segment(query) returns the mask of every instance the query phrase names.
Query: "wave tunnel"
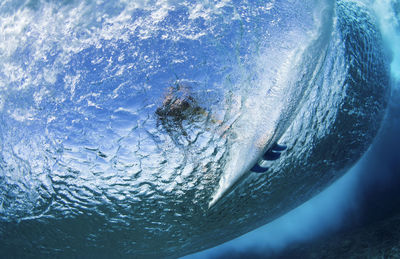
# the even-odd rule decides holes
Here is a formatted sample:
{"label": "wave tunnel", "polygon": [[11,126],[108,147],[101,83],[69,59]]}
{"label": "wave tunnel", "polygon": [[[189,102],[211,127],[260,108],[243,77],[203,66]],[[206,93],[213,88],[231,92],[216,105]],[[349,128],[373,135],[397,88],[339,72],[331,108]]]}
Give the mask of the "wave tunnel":
{"label": "wave tunnel", "polygon": [[373,141],[383,121],[391,92],[391,56],[379,29],[379,22],[368,1],[292,0],[245,1],[233,0],[209,1],[159,0],[127,1],[123,0],[101,1],[4,0],[0,5],[0,178],[0,257],[49,258],[57,257],[138,258],[175,258],[216,246],[268,223],[312,198],[334,182],[358,161]]}

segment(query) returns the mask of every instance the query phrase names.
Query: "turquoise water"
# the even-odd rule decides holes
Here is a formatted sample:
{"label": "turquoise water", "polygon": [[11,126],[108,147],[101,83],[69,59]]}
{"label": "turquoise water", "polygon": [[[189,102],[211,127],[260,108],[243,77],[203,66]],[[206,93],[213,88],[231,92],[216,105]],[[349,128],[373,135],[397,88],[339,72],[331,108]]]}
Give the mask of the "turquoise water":
{"label": "turquoise water", "polygon": [[[0,245],[2,256],[7,257],[178,257],[218,245],[272,221],[316,195],[345,173],[359,159],[372,143],[384,117],[391,87],[397,89],[398,72],[396,6],[395,2],[319,1],[271,1],[252,3],[241,1],[100,1],[3,1],[0,5],[0,115]],[[276,142],[289,146],[279,160],[264,162],[259,158]],[[257,162],[269,168],[265,174],[255,174],[250,170]]]}

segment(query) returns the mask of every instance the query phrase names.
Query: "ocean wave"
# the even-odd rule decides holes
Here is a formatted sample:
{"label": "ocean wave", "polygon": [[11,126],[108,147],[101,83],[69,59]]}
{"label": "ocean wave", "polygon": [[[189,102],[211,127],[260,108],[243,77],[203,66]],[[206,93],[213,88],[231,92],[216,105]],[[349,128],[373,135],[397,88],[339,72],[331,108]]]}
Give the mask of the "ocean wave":
{"label": "ocean wave", "polygon": [[[268,222],[312,197],[345,172],[368,148],[380,126],[389,94],[389,64],[375,19],[367,7],[355,1],[290,1],[275,1],[247,4],[227,0],[214,3],[203,1],[192,3],[185,1],[120,1],[4,1],[0,7],[0,35],[4,40],[0,44],[0,213],[1,253],[25,256],[80,255],[157,257],[182,255],[219,244]],[[276,141],[288,146],[277,161],[261,161],[262,156]],[[257,162],[269,168],[264,174],[255,174],[250,171]]]}

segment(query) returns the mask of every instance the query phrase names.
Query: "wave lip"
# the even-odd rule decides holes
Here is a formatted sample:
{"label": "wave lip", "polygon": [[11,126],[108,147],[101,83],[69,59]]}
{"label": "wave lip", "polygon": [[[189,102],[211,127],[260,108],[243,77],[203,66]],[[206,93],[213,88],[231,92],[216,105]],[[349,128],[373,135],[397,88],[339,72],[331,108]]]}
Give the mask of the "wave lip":
{"label": "wave lip", "polygon": [[[260,58],[268,60],[264,65],[271,66],[268,61],[279,55],[281,63],[275,61],[272,65],[278,65],[278,72],[260,79],[261,83],[265,88],[260,89],[261,93],[268,88],[268,95],[263,98],[259,98],[250,102],[257,101],[265,105],[251,105],[257,108],[244,110],[241,119],[235,122],[231,132],[241,137],[232,140],[230,155],[224,167],[224,172],[219,181],[218,187],[209,203],[209,207],[214,206],[221,198],[229,193],[250,171],[253,166],[261,160],[261,156],[281,137],[292,122],[299,108],[310,89],[316,86],[317,77],[321,70],[323,65],[332,30],[333,4],[328,2],[320,1],[314,8],[314,18],[315,27],[304,31],[288,32],[293,37],[287,45],[291,47],[290,51],[280,49],[279,47],[273,50],[275,54],[268,50],[266,54]],[[268,85],[272,83],[270,77],[275,77],[272,87]]]}

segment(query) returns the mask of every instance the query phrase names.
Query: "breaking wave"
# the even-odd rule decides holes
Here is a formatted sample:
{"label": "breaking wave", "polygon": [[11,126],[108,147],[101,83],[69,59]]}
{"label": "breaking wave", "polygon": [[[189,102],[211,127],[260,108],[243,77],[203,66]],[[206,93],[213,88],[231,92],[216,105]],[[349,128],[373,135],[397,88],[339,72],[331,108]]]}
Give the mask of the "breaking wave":
{"label": "breaking wave", "polygon": [[[269,1],[251,4],[227,0],[217,2],[165,0],[157,1],[4,1],[0,6],[0,132],[0,255],[51,257],[55,255],[130,256],[144,257],[179,256],[220,244],[270,221],[312,197],[344,173],[367,149],[379,128],[385,109],[389,91],[389,67],[375,19],[367,7],[355,1]],[[275,142],[289,146],[278,161],[261,162],[270,169],[262,175],[248,171]]]}

